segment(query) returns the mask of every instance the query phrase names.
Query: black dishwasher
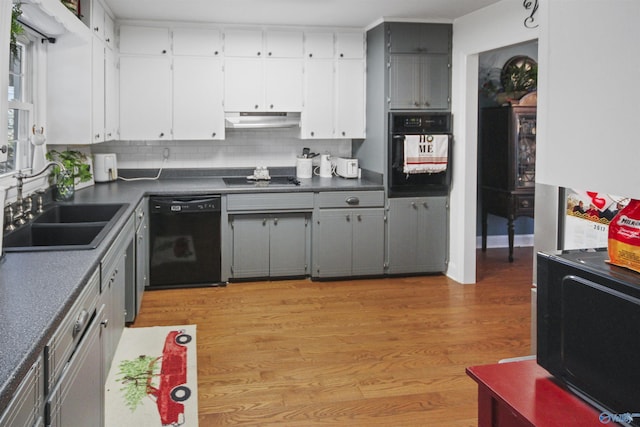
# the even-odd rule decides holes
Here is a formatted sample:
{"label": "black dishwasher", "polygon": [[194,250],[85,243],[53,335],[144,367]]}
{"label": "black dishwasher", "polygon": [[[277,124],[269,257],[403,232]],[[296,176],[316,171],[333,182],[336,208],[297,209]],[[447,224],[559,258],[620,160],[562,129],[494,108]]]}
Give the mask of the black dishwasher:
{"label": "black dishwasher", "polygon": [[193,197],[151,197],[149,201],[150,218],[149,265],[150,277],[148,289],[192,287],[220,285],[221,279],[221,232],[220,228],[221,200],[219,194]]}

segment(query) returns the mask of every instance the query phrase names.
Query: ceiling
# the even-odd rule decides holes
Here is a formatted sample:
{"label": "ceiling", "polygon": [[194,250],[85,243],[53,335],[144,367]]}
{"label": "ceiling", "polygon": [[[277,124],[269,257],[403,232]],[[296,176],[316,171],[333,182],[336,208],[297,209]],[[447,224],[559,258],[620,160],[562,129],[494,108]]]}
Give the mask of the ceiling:
{"label": "ceiling", "polygon": [[390,20],[408,20],[440,22],[450,22],[459,17],[497,2],[501,0],[104,0],[118,19],[197,22],[209,22],[225,24],[300,25],[305,26],[331,26],[365,28],[383,18]]}

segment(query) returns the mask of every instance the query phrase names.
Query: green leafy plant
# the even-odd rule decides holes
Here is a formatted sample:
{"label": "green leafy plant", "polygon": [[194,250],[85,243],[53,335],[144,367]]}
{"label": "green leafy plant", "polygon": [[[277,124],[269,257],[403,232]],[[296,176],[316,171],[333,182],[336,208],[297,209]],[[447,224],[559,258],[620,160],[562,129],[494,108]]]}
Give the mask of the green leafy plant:
{"label": "green leafy plant", "polygon": [[501,81],[503,88],[505,92],[530,92],[536,90],[537,86],[537,64],[526,61],[509,63],[503,71]]}
{"label": "green leafy plant", "polygon": [[57,165],[52,167],[52,173],[50,176],[50,183],[54,183],[58,185],[73,186],[77,183],[89,181],[92,177],[87,155],[77,150],[69,150],[63,151],[49,150],[46,156],[49,161],[56,161],[62,164],[69,173],[62,173],[61,168]]}
{"label": "green leafy plant", "polygon": [[17,36],[18,36],[24,33],[24,27],[19,23],[18,19],[22,14],[21,3],[13,4],[12,11],[12,15],[10,33],[10,52],[13,57],[17,57],[19,53],[17,42]]}

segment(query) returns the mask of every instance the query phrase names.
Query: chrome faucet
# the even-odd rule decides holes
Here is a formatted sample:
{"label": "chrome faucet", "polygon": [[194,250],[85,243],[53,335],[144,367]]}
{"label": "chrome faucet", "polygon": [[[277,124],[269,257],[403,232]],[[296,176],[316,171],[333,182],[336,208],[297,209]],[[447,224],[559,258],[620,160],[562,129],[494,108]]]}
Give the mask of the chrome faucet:
{"label": "chrome faucet", "polygon": [[14,214],[14,223],[19,226],[25,224],[28,217],[25,213],[23,195],[23,188],[24,180],[37,177],[44,173],[50,166],[59,166],[62,172],[67,170],[62,163],[57,161],[51,161],[44,166],[41,170],[36,173],[29,175],[19,171],[13,176],[17,179],[16,189],[17,193],[15,207],[16,205],[16,211]]}

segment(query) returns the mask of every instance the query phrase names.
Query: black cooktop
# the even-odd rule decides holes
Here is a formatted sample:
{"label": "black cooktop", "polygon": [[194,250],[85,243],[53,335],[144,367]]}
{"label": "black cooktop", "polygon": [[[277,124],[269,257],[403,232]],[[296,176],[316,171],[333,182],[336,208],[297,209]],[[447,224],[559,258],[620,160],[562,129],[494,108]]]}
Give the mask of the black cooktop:
{"label": "black cooktop", "polygon": [[223,179],[224,183],[228,186],[259,187],[274,186],[283,186],[300,185],[300,181],[292,176],[274,176],[267,180],[253,180],[246,177],[224,177]]}

